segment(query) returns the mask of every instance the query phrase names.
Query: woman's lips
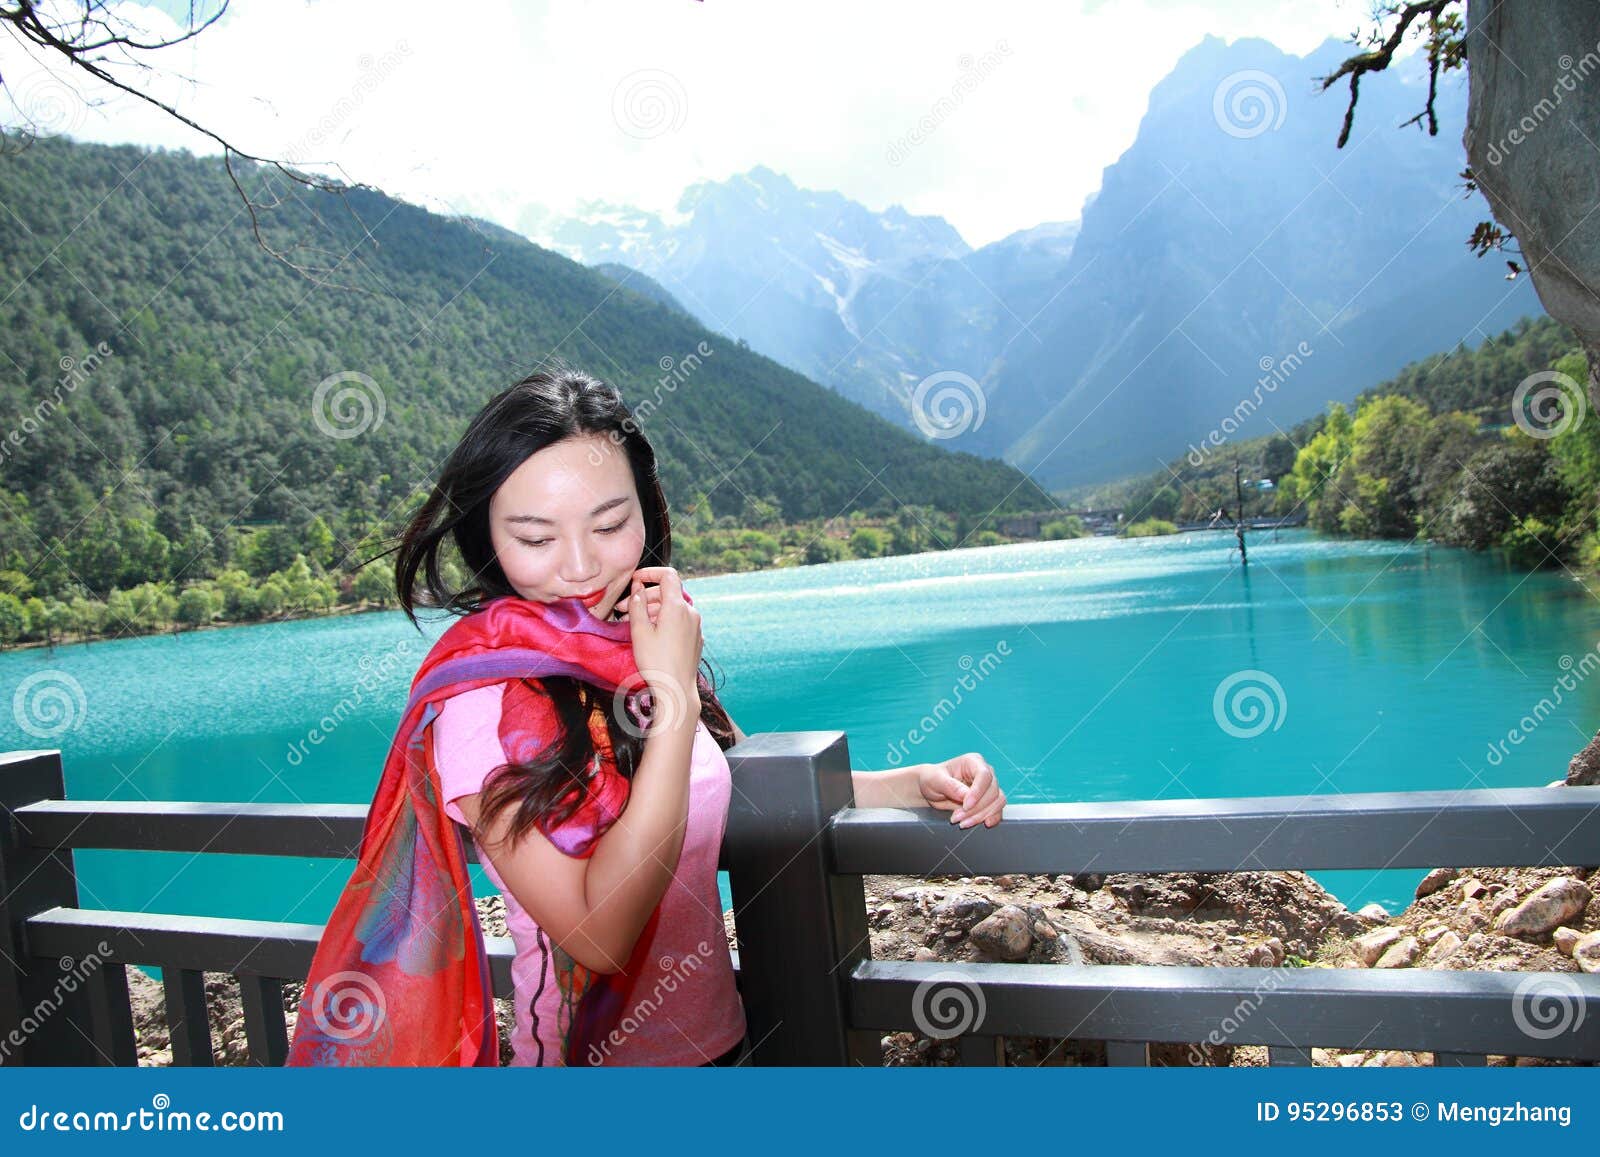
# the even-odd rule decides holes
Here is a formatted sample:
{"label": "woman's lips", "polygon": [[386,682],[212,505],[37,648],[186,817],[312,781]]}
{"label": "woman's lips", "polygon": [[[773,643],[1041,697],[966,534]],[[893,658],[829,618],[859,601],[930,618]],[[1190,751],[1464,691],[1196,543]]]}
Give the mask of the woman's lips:
{"label": "woman's lips", "polygon": [[606,588],[601,588],[591,593],[578,596],[585,606],[591,608],[595,606],[604,599],[606,593]]}

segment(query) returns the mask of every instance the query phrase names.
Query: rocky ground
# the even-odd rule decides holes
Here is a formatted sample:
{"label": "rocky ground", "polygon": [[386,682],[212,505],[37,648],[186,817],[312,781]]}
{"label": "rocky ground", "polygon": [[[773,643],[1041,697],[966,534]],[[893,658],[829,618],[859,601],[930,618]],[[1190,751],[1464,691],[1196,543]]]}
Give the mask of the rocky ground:
{"label": "rocky ground", "polygon": [[[1589,868],[1499,869],[1436,869],[1419,885],[1417,900],[1393,917],[1373,907],[1354,914],[1303,873],[1036,875],[921,878],[878,876],[864,878],[874,959],[1053,963],[1473,969],[1566,972],[1600,970],[1600,878]],[[219,1065],[247,1064],[247,1049],[237,983],[224,973],[206,975],[214,1050]],[[171,1064],[160,984],[134,967],[128,972],[141,1065]],[[1088,1065],[1105,1063],[1100,1043],[1020,1037],[1004,1041],[1009,1064]],[[886,1065],[942,1065],[956,1062],[955,1044],[901,1031],[883,1038]],[[1265,1048],[1246,1046],[1195,1049],[1177,1043],[1152,1049],[1154,1064],[1265,1065]],[[1343,1066],[1418,1065],[1433,1062],[1426,1052],[1315,1050],[1314,1063]],[[494,895],[477,900],[485,933],[506,936],[501,899]],[[510,1062],[511,1003],[498,1000],[502,1065]],[[291,1032],[302,985],[285,984],[284,1004]],[[1535,1060],[1492,1056],[1490,1064],[1540,1063]]]}

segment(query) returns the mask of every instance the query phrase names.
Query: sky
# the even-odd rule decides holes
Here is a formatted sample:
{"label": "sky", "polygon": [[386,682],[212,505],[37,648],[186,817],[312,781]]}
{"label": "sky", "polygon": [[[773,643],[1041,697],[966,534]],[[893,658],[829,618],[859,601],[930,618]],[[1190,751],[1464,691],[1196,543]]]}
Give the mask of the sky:
{"label": "sky", "polygon": [[[567,0],[443,5],[412,0],[235,0],[219,24],[151,59],[153,70],[119,72],[252,154],[290,160],[443,212],[475,214],[514,228],[541,212],[565,216],[596,200],[669,214],[687,186],[767,165],[806,188],[836,190],[878,212],[896,203],[914,213],[942,215],[975,247],[1043,222],[1075,219],[1107,167],[1132,143],[1151,88],[1204,36],[1261,37],[1302,56],[1330,37],[1346,40],[1368,14],[1368,0],[1005,0],[860,3],[831,0]],[[0,68],[12,105],[0,100],[0,121],[16,125],[24,110],[40,128],[84,140],[218,152],[216,144],[131,97],[33,63],[12,40],[0,35]],[[178,28],[164,10],[186,13],[186,0],[119,5],[112,10],[157,35]]]}

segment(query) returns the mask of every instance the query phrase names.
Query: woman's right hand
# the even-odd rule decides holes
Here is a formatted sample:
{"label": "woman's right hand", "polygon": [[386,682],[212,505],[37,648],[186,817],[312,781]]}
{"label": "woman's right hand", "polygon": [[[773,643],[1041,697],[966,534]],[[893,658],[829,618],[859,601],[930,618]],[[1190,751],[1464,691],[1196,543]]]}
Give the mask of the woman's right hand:
{"label": "woman's right hand", "polygon": [[[679,573],[673,567],[657,566],[635,570],[628,605],[632,648],[636,665],[652,691],[652,699],[663,704],[683,704],[691,721],[699,718],[700,704],[697,677],[703,643],[700,613],[684,599]],[[658,583],[648,597],[645,592],[646,582]]]}

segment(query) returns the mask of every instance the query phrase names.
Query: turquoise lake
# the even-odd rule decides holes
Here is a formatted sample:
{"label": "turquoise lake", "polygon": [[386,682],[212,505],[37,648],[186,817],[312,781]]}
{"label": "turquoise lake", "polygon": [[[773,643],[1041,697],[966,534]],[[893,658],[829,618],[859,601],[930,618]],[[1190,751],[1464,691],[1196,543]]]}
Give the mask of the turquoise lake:
{"label": "turquoise lake", "polygon": [[[1600,679],[1585,681],[1505,755],[1491,751],[1600,639],[1600,607],[1565,571],[1522,572],[1490,556],[1412,544],[1328,539],[1303,530],[1253,536],[1248,570],[1240,569],[1230,536],[1206,532],[1144,540],[1089,539],[977,549],[690,580],[726,707],[745,731],[844,729],[855,768],[888,768],[897,749],[912,763],[983,752],[1014,803],[1526,786],[1557,780],[1600,721]],[[421,635],[396,611],[0,654],[0,688],[15,708],[5,716],[5,749],[60,747],[69,797],[369,803],[414,672],[443,623]],[[349,862],[269,857],[78,851],[82,906],[322,923],[349,874]],[[1421,870],[1315,874],[1352,909],[1373,900],[1394,911],[1408,902]],[[82,688],[65,731],[40,739],[19,729],[19,700],[47,681]],[[1266,687],[1261,718],[1213,709],[1218,686],[1245,671],[1239,690]],[[305,744],[307,732],[342,702],[348,711],[321,744]],[[926,717],[959,692],[961,705],[940,722]]]}

